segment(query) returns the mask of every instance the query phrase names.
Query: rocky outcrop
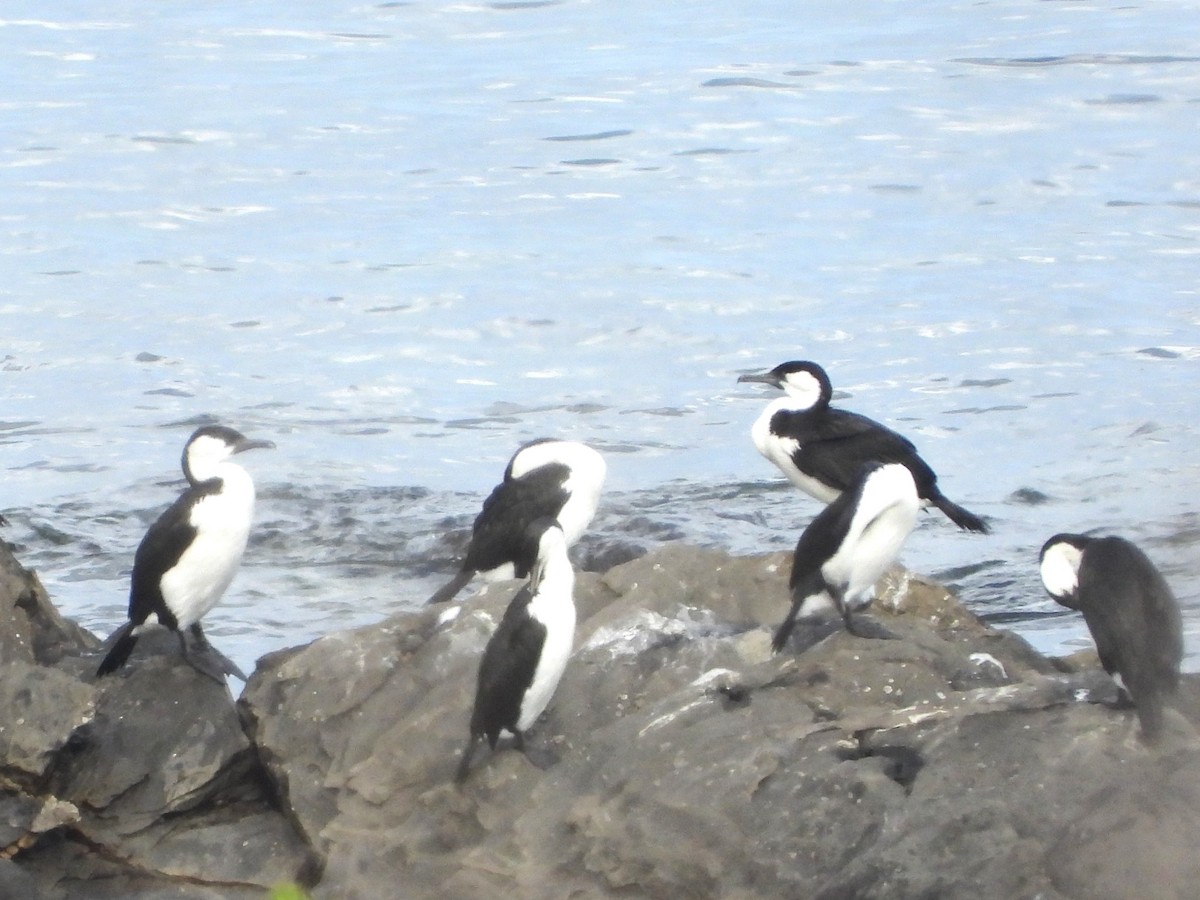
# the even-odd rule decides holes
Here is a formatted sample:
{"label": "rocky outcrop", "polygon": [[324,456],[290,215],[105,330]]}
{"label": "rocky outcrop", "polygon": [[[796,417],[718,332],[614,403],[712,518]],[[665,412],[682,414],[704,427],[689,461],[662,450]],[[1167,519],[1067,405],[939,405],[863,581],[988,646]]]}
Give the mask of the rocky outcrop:
{"label": "rocky outcrop", "polygon": [[57,614],[36,576],[20,567],[5,545],[0,547],[0,734],[0,855],[13,861],[0,867],[0,898],[125,898],[169,895],[181,898],[262,898],[268,885],[311,873],[316,859],[278,806],[227,689],[179,664],[176,641],[168,634],[150,635],[150,651],[124,673],[98,681],[93,678],[100,641]]}
{"label": "rocky outcrop", "polygon": [[[1103,704],[1114,692],[1096,665],[1047,660],[1014,635],[987,627],[940,587],[900,569],[889,574],[872,615],[894,639],[865,640],[831,627],[801,628],[785,653],[770,653],[770,631],[786,611],[786,554],[738,558],[674,544],[600,574],[579,574],[577,648],[553,704],[531,738],[560,759],[544,771],[511,750],[484,757],[460,790],[451,780],[465,742],[477,660],[514,587],[492,585],[461,605],[410,612],[263,657],[236,707],[226,691],[180,662],[169,636],[124,674],[94,682],[95,641],[44,609],[21,641],[2,636],[6,719],[0,725],[0,844],[13,861],[0,865],[0,891],[12,879],[42,897],[263,897],[269,884],[292,879],[308,885],[314,898],[519,896],[524,898],[909,897],[1095,897],[1192,896],[1199,866],[1190,845],[1200,821],[1200,742],[1191,726],[1196,685],[1185,684],[1184,714],[1172,714],[1167,740],[1153,751],[1140,744],[1132,716]],[[46,656],[8,656],[9,646],[49,646]]]}

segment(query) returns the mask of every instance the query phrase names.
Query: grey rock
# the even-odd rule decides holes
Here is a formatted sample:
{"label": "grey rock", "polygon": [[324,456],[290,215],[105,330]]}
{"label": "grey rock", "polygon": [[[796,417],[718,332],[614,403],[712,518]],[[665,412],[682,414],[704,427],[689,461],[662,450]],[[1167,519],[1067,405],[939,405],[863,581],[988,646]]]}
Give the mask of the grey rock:
{"label": "grey rock", "polygon": [[[463,604],[457,619],[438,621],[444,610],[420,610],[264,659],[242,698],[244,714],[285,801],[327,863],[317,898],[367,898],[402,882],[413,896],[631,897],[922,896],[1090,896],[1086,859],[1073,868],[1082,883],[1064,894],[1066,852],[1057,847],[1103,779],[1115,782],[1152,755],[1129,737],[1127,715],[1076,700],[1097,688],[1094,670],[1066,673],[1013,635],[992,630],[938,586],[897,569],[872,613],[897,639],[863,640],[838,629],[812,629],[807,645],[779,655],[770,653],[770,631],[786,611],[786,554],[744,558],[672,545],[600,575],[580,574],[578,646],[552,706],[533,739],[554,748],[562,762],[542,772],[517,753],[498,753],[478,766],[460,793],[449,783],[465,734],[478,656],[515,586],[490,586]],[[1200,756],[1182,718],[1178,770],[1200,780]],[[1180,803],[1169,826],[1186,835],[1196,814]],[[1189,884],[1190,867],[1159,872],[1164,884]]]}
{"label": "grey rock", "polygon": [[0,665],[18,661],[50,665],[69,655],[98,647],[100,642],[89,632],[62,616],[50,601],[36,573],[23,567],[14,556],[9,545],[0,539]]}
{"label": "grey rock", "polygon": [[0,710],[4,711],[0,726],[0,766],[10,777],[41,778],[76,731],[91,721],[94,715],[94,689],[60,670],[17,660],[0,667]]}
{"label": "grey rock", "polygon": [[[393,897],[760,898],[1116,898],[1193,896],[1199,868],[1189,845],[1200,824],[1200,681],[1188,675],[1161,748],[1145,748],[1130,713],[1110,707],[1115,692],[1092,658],[1046,660],[1019,638],[983,623],[940,586],[896,568],[867,616],[892,639],[863,639],[834,626],[806,625],[780,655],[770,650],[771,632],[787,610],[787,553],[742,557],[671,544],[602,573],[579,572],[577,647],[551,707],[529,737],[560,760],[544,771],[504,747],[480,761],[460,790],[451,780],[467,735],[478,658],[517,585],[490,585],[459,604],[413,611],[263,657],[235,709],[226,691],[179,660],[168,634],[118,677],[95,684],[78,656],[63,655],[49,675],[27,662],[11,670],[39,727],[4,745],[20,763],[0,759],[0,832],[20,869],[47,898],[260,898],[265,885],[294,878],[311,884],[314,900]],[[77,712],[55,716],[43,705],[61,683]]]}
{"label": "grey rock", "polygon": [[245,735],[229,690],[195,671],[180,658],[177,640],[165,631],[142,638],[135,661],[115,675],[96,680],[99,640],[83,638],[48,605],[35,575],[18,567],[5,546],[0,549],[0,608],[22,610],[3,623],[21,634],[0,635],[0,645],[21,650],[0,667],[0,856],[10,856],[47,897],[260,897],[271,883],[313,876],[313,856],[274,801],[254,748]]}
{"label": "grey rock", "polygon": [[34,879],[17,864],[7,859],[0,859],[0,897],[4,900],[42,900],[43,896]]}

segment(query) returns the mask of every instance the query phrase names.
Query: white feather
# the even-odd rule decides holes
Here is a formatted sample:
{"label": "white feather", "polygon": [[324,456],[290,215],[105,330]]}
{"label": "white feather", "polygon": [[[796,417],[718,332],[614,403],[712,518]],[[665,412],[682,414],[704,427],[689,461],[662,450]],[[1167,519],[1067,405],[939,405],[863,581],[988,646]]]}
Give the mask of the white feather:
{"label": "white feather", "polygon": [[1078,572],[1082,557],[1082,551],[1073,544],[1063,541],[1051,545],[1044,554],[1040,566],[1040,572],[1043,583],[1048,593],[1055,598],[1070,597],[1078,588]]}
{"label": "white feather", "polygon": [[528,730],[547,707],[564,672],[572,650],[576,620],[576,613],[573,597],[574,575],[567,553],[567,546],[561,529],[549,528],[543,536],[539,554],[541,575],[528,608],[528,614],[546,628],[546,636],[532,681],[523,698],[517,726],[520,731]]}
{"label": "white feather", "polygon": [[793,455],[801,446],[795,438],[782,437],[773,433],[770,428],[772,417],[781,410],[795,410],[796,406],[793,397],[785,396],[772,401],[756,419],[751,429],[751,437],[758,451],[785,474],[789,481],[804,492],[827,504],[838,497],[840,492],[805,474],[794,464]]}
{"label": "white feather", "polygon": [[888,464],[872,472],[868,477],[847,533],[838,550],[822,567],[822,574],[828,584],[844,586],[844,599],[851,609],[867,605],[874,596],[874,585],[895,559],[901,547],[915,526],[920,504],[912,474],[901,464]]}
{"label": "white feather", "polygon": [[202,498],[192,509],[189,521],[197,530],[196,536],[175,565],[163,575],[160,584],[165,602],[177,619],[181,631],[198,621],[217,604],[231,583],[244,553],[255,506],[255,491],[252,479],[244,469],[230,462],[224,462],[211,468],[207,476],[222,478],[222,490]]}
{"label": "white feather", "polygon": [[517,478],[541,466],[551,463],[567,464],[571,473],[564,486],[570,497],[557,517],[569,547],[574,545],[581,537],[595,514],[606,475],[606,464],[602,455],[593,448],[579,442],[554,440],[534,444],[518,452],[512,462],[512,477]]}

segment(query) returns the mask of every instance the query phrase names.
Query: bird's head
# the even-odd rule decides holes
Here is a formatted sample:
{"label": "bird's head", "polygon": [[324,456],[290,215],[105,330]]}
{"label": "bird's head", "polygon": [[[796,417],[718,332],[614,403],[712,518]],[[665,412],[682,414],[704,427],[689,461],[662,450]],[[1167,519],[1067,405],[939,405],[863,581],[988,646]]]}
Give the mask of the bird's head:
{"label": "bird's head", "polygon": [[183,454],[182,464],[185,475],[192,484],[203,482],[214,475],[218,466],[235,454],[258,448],[274,448],[274,443],[266,440],[250,440],[233,428],[217,425],[207,425],[196,430],[187,441]]}
{"label": "bird's head", "polygon": [[795,400],[800,408],[809,409],[828,403],[832,395],[832,386],[827,374],[821,366],[811,361],[791,361],[780,364],[768,372],[756,374],[747,374],[739,377],[738,383],[765,383],[782,390],[791,398]]}
{"label": "bird's head", "polygon": [[1039,555],[1040,573],[1043,584],[1048,593],[1060,604],[1072,609],[1078,609],[1079,570],[1084,550],[1091,539],[1083,535],[1062,533],[1054,536],[1045,542]]}

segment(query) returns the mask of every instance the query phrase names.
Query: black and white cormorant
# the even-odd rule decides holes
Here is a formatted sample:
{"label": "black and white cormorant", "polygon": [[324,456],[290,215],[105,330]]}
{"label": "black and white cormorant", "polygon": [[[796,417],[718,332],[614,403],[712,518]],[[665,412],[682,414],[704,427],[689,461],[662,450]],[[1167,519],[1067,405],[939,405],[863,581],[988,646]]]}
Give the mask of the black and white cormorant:
{"label": "black and white cormorant", "polygon": [[1115,680],[1123,700],[1135,705],[1144,738],[1151,743],[1160,736],[1163,724],[1163,704],[1176,692],[1183,651],[1181,614],[1176,600],[1161,573],[1139,548],[1127,540],[1114,536],[1098,537],[1064,533],[1049,538],[1040,551],[1040,574],[1046,590],[1061,605],[1081,612],[1094,641],[1103,668]]}
{"label": "black and white cormorant", "polygon": [[815,618],[830,610],[838,612],[850,633],[873,637],[855,628],[852,613],[867,606],[873,600],[875,583],[890,566],[915,525],[920,503],[911,471],[901,463],[869,463],[861,467],[849,486],[815,517],[800,535],[794,554],[789,584],[793,606],[773,637],[773,647],[778,653],[785,645],[798,618]]}
{"label": "black and white cormorant", "polygon": [[961,528],[977,532],[988,532],[988,525],[979,517],[946,498],[938,487],[936,475],[908,439],[867,417],[831,406],[832,385],[821,365],[808,361],[788,361],[765,373],[742,375],[737,381],[765,383],[784,390],[784,396],[770,403],[752,426],[752,437],[759,452],[777,466],[795,486],[827,504],[847,488],[860,466],[871,461],[902,464],[911,471],[922,503],[935,506]]}
{"label": "black and white cormorant", "polygon": [[156,623],[177,632],[185,658],[201,672],[223,682],[225,673],[245,680],[245,675],[230,661],[208,644],[199,620],[215,606],[229,586],[241,561],[250,529],[255,502],[253,479],[229,457],[250,449],[275,447],[272,442],[248,439],[232,428],[210,425],[197,429],[186,442],[182,458],[183,472],[190,486],[150,527],[136,551],[131,579],[128,621],[110,637],[111,647],[98,669],[98,675],[107,675],[125,664],[143,628]]}
{"label": "black and white cormorant", "polygon": [[544,438],[527,443],[519,448],[508,463],[502,480],[485,500],[473,526],[472,535],[465,558],[456,576],[428,599],[429,604],[451,600],[478,573],[488,580],[527,578],[533,560],[521,560],[521,550],[526,529],[539,518],[546,517],[559,522],[569,548],[577,542],[594,516],[606,475],[606,464],[600,453],[583,443]]}
{"label": "black and white cormorant", "polygon": [[493,752],[502,733],[512,734],[516,747],[530,757],[524,736],[550,702],[567,665],[574,638],[576,615],[573,597],[574,574],[568,557],[566,535],[558,523],[549,518],[540,518],[527,527],[522,539],[534,549],[535,560],[527,585],[521,588],[507,607],[502,620],[486,646],[478,672],[476,694],[470,722],[470,736],[455,777],[460,784],[466,778],[480,742],[486,739]]}

